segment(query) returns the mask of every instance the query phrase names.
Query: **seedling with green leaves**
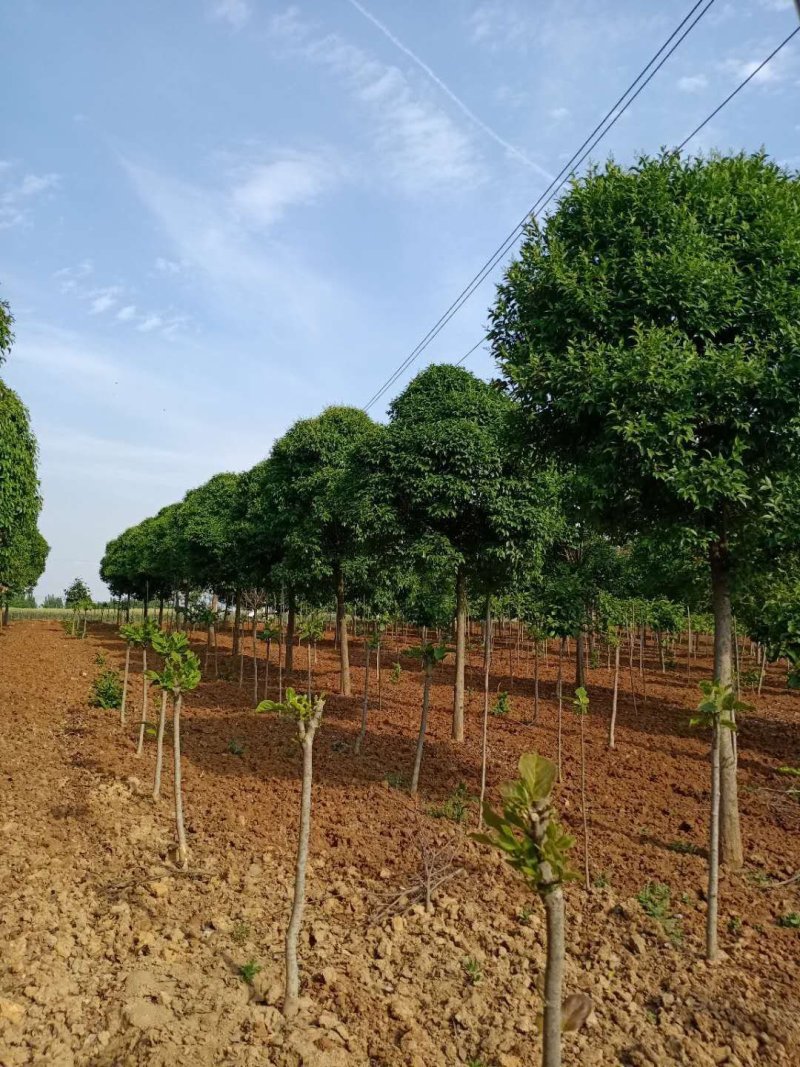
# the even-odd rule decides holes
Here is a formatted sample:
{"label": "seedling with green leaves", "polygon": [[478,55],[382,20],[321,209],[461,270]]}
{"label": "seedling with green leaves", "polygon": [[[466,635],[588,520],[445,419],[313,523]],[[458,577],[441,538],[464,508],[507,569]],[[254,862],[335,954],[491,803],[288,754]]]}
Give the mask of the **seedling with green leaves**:
{"label": "seedling with green leaves", "polygon": [[720,783],[721,775],[720,744],[720,730],[736,731],[736,713],[752,710],[751,706],[738,700],[731,686],[705,680],[700,683],[702,698],[697,709],[697,714],[690,719],[690,725],[710,729],[712,736],[710,757],[711,765],[711,806],[709,848],[709,869],[707,901],[706,956],[712,962],[718,955],[717,928],[718,924],[719,880]]}
{"label": "seedling with green leaves", "polygon": [[777,923],[780,927],[792,929],[800,929],[800,913],[790,912],[779,917]]}
{"label": "seedling with green leaves", "polygon": [[170,634],[159,631],[152,636],[153,649],[163,657],[163,666],[160,672],[150,671],[150,679],[162,690],[162,699],[157,742],[157,754],[153,798],[158,799],[160,791],[167,695],[171,695],[173,707],[174,798],[177,836],[177,856],[179,865],[185,869],[188,863],[188,850],[184,824],[181,769],[180,719],[184,694],[196,688],[201,679],[200,664],[197,655],[189,649],[188,637],[183,631],[175,631]]}
{"label": "seedling with green leaves", "polygon": [[227,750],[231,755],[242,757],[245,751],[245,744],[240,740],[236,738],[233,738],[228,741]]}
{"label": "seedling with green leaves", "polygon": [[473,835],[474,839],[500,849],[508,862],[522,877],[543,902],[546,916],[547,954],[544,982],[543,1031],[543,1067],[560,1067],[561,1057],[562,1016],[562,992],[564,961],[564,883],[576,877],[569,867],[569,853],[574,841],[558,823],[551,795],[557,778],[557,765],[534,752],[521,755],[519,763],[519,778],[501,788],[503,806],[501,814],[495,812],[488,803],[484,805],[484,817],[489,833]]}
{"label": "seedling with green leaves", "polygon": [[395,662],[392,668],[390,675],[390,681],[394,684],[399,683],[402,673],[402,668],[400,662]]}
{"label": "seedling with green leaves", "polygon": [[424,679],[423,686],[423,700],[419,731],[414,763],[409,791],[413,796],[417,793],[430,705],[430,692],[434,668],[450,654],[450,650],[443,644],[423,643],[419,646],[411,649],[409,653],[421,661]]}
{"label": "seedling with green leaves", "polygon": [[474,957],[468,957],[463,962],[463,968],[468,981],[472,986],[477,985],[482,981],[483,973],[479,963]]}
{"label": "seedling with green leaves", "polygon": [[[269,674],[271,646],[273,642],[280,642],[282,634],[281,628],[275,620],[268,620],[263,627],[257,634],[258,639],[266,643],[265,672],[263,693],[264,699],[268,699],[269,689]],[[279,659],[280,657],[280,647],[279,649]]]}
{"label": "seedling with green leaves", "polygon": [[123,688],[122,699],[120,709],[120,722],[123,726],[126,721],[126,704],[129,676],[131,650],[133,646],[138,644],[138,640],[140,631],[140,627],[135,624],[127,623],[120,628],[119,635],[126,643],[126,649]]}
{"label": "seedling with green leaves", "polygon": [[147,661],[147,649],[152,646],[154,636],[160,632],[156,623],[149,619],[144,619],[134,630],[133,644],[141,648],[142,652],[142,672],[143,686],[142,709],[136,756],[141,757],[143,753],[145,733],[148,720],[148,703],[149,693]]}
{"label": "seedling with green leaves", "polygon": [[508,692],[504,691],[499,691],[497,697],[489,712],[493,717],[505,717],[512,710]]}
{"label": "seedling with green leaves", "polygon": [[666,884],[648,882],[645,886],[637,895],[637,899],[643,910],[648,916],[661,924],[671,941],[675,944],[679,944],[683,938],[680,917],[673,914],[671,908],[671,894],[670,887]]}
{"label": "seedling with green leaves", "polygon": [[252,985],[256,977],[262,971],[262,966],[256,961],[252,959],[239,967],[239,975],[246,984]]}
{"label": "seedling with green leaves", "polygon": [[303,749],[303,764],[300,818],[293,904],[285,941],[285,957],[286,975],[285,982],[284,1015],[290,1017],[297,1013],[299,993],[299,973],[297,955],[298,940],[305,903],[305,885],[310,833],[313,768],[313,745],[315,736],[321,722],[325,704],[325,695],[310,696],[298,693],[291,687],[287,687],[284,702],[265,700],[258,705],[257,712],[275,712],[292,720],[296,724],[298,739]]}
{"label": "seedling with green leaves", "polygon": [[123,684],[118,672],[112,669],[105,669],[93,680],[92,693],[90,701],[91,706],[106,709],[115,709],[121,707],[123,688]]}
{"label": "seedling with green leaves", "polygon": [[475,798],[471,796],[465,783],[461,781],[440,806],[430,807],[429,814],[435,818],[444,818],[459,824],[463,823],[466,819],[473,801]]}

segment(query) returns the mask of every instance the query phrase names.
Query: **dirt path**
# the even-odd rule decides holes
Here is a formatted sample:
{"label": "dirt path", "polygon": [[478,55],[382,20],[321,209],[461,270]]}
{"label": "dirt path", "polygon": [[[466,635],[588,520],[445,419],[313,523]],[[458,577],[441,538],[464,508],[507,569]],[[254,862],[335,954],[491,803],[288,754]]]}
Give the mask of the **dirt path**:
{"label": "dirt path", "polygon": [[[151,800],[152,751],[136,761],[131,730],[121,731],[115,713],[89,709],[86,702],[98,652],[120,664],[123,652],[111,628],[97,627],[85,642],[69,639],[56,624],[18,623],[0,636],[0,788],[0,1067],[213,1064],[336,1067],[467,1064],[514,1067],[537,1061],[536,994],[543,960],[541,914],[497,857],[467,839],[461,827],[430,814],[461,780],[476,789],[478,728],[472,711],[466,747],[455,751],[449,741],[447,673],[438,677],[419,809],[385,777],[410,766],[417,712],[418,677],[406,669],[396,687],[385,684],[383,710],[372,709],[365,755],[351,753],[361,702],[331,697],[318,744],[308,912],[300,957],[307,998],[298,1026],[287,1028],[279,1012],[282,939],[287,917],[299,786],[297,749],[287,725],[247,712],[247,699],[232,682],[205,680],[187,707],[185,784],[192,862],[189,878],[171,868],[170,775],[160,805]],[[701,956],[707,771],[703,743],[684,728],[692,691],[683,678],[662,678],[650,672],[647,708],[621,707],[617,754],[607,753],[601,719],[608,693],[600,671],[595,674],[589,741],[595,890],[568,889],[568,989],[589,991],[596,1007],[588,1029],[567,1041],[566,1065],[796,1064],[800,1047],[797,931],[776,927],[776,917],[799,908],[797,886],[765,892],[751,876],[778,877],[800,866],[800,844],[791,809],[776,808],[769,792],[796,725],[796,708],[775,691],[743,729],[740,741],[743,816],[751,871],[723,880],[723,961],[709,969]],[[529,691],[519,680],[512,699],[516,714],[491,724],[491,786],[511,775],[520,750],[554,745],[552,666],[543,672],[541,725],[523,722]],[[414,878],[423,843],[453,843],[463,874],[441,893],[432,916],[419,907],[375,923],[374,910]],[[563,811],[577,827],[575,725],[566,720]],[[647,917],[637,897],[650,881],[670,885],[667,922]],[[335,655],[323,646],[314,674],[317,687],[335,689]],[[238,968],[252,961],[259,968],[250,987]]]}

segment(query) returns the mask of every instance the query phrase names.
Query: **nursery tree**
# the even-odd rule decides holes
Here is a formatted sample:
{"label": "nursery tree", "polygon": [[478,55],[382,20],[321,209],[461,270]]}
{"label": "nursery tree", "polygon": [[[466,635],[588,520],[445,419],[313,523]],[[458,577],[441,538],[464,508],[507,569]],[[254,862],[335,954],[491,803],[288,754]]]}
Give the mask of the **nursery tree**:
{"label": "nursery tree", "polygon": [[519,560],[525,548],[540,538],[552,497],[552,486],[531,476],[531,465],[521,466],[512,450],[514,405],[502,393],[464,369],[447,364],[431,366],[419,374],[390,406],[391,421],[378,447],[376,498],[395,512],[401,537],[411,542],[437,537],[451,555],[456,619],[456,660],[452,735],[455,741],[464,741],[464,679],[468,581],[499,567],[506,570]]}
{"label": "nursery tree", "polygon": [[547,935],[543,1017],[543,1067],[558,1067],[561,1063],[561,1035],[565,1020],[562,1016],[562,992],[565,949],[563,884],[574,876],[568,867],[568,854],[573,842],[558,823],[551,796],[557,773],[555,764],[533,752],[520,756],[519,779],[508,784],[502,789],[503,813],[498,815],[488,804],[484,804],[483,817],[490,833],[474,835],[475,839],[499,848],[511,866],[520,873],[531,889],[538,894],[545,907]]}
{"label": "nursery tree", "polygon": [[[177,631],[168,636],[156,630],[152,637],[153,647],[165,658],[161,672],[150,671],[149,679],[171,696],[173,703],[173,769],[178,865],[185,869],[188,864],[188,850],[184,823],[181,766],[181,746],[180,723],[184,694],[196,688],[201,678],[199,659],[188,647],[188,639],[185,633]],[[164,718],[162,713],[158,734],[159,751],[156,768],[157,776],[154,786],[154,797],[159,797],[161,764],[160,755],[163,750]],[[165,706],[162,699],[162,712]]]}
{"label": "nursery tree", "polygon": [[[31,551],[31,541],[36,538],[36,525],[41,505],[36,467],[37,461],[37,444],[30,427],[28,412],[15,392],[0,381],[0,588],[18,591],[38,581],[39,573],[30,582],[30,576],[35,558]],[[0,329],[0,343],[10,344],[10,327]]]}
{"label": "nursery tree", "polygon": [[352,467],[366,451],[379,429],[362,410],[344,407],[331,407],[315,418],[298,421],[274,446],[269,460],[263,465],[257,487],[262,509],[269,511],[273,540],[279,547],[283,574],[289,577],[288,585],[294,591],[304,588],[317,594],[322,588],[335,596],[340,663],[341,693],[350,695],[351,690],[346,612],[346,586],[348,570],[361,548],[363,528],[366,518],[353,495]]}
{"label": "nursery tree", "polygon": [[[705,555],[715,617],[715,681],[725,687],[731,680],[731,591],[737,568],[765,540],[777,552],[798,537],[800,425],[797,415],[800,372],[800,180],[760,155],[683,160],[674,152],[623,169],[612,163],[574,183],[542,230],[531,222],[519,258],[509,267],[492,314],[491,340],[511,391],[526,411],[528,444],[575,465],[594,489],[591,514],[602,526],[632,534],[661,527],[679,531],[682,541]],[[726,729],[720,737],[722,795],[721,832],[723,860],[734,866],[742,865],[733,734]]]}
{"label": "nursery tree", "polygon": [[413,796],[417,793],[430,707],[430,694],[434,668],[445,659],[450,651],[444,646],[431,643],[424,643],[419,646],[410,650],[410,654],[417,656],[421,662],[423,674],[423,698],[419,730],[414,763],[409,790]]}
{"label": "nursery tree", "polygon": [[299,740],[303,750],[303,765],[300,819],[293,905],[285,941],[285,958],[286,976],[285,983],[284,1016],[290,1017],[297,1013],[299,993],[299,973],[297,957],[297,947],[305,903],[305,886],[311,819],[311,804],[313,769],[313,746],[315,735],[321,722],[325,701],[323,696],[309,697],[287,686],[285,702],[264,701],[257,707],[259,712],[274,711],[293,720],[296,724]]}

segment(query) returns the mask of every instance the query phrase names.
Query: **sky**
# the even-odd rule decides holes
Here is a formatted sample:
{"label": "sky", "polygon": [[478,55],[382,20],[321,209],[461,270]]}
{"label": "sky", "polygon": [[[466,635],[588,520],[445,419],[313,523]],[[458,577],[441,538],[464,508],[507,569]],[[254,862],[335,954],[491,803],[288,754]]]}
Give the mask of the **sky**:
{"label": "sky", "polygon": [[[96,597],[108,596],[97,572],[106,541],[219,472],[252,467],[296,419],[315,415],[331,403],[363,406],[428,331],[693,4],[690,0],[363,0],[311,0],[291,5],[276,0],[141,0],[135,5],[96,0],[13,0],[0,10],[4,119],[0,147],[0,297],[12,303],[17,341],[1,374],[26,402],[39,443],[43,509],[39,526],[52,548],[37,594],[60,593],[76,575],[85,578]],[[718,0],[593,154],[600,163],[612,154],[621,164],[681,141],[798,22],[793,0]],[[765,150],[784,165],[800,169],[800,34],[689,146],[689,150]],[[414,373],[431,362],[455,362],[482,337],[500,266],[371,412],[377,418]],[[464,364],[485,378],[495,373],[490,355],[481,347]]]}

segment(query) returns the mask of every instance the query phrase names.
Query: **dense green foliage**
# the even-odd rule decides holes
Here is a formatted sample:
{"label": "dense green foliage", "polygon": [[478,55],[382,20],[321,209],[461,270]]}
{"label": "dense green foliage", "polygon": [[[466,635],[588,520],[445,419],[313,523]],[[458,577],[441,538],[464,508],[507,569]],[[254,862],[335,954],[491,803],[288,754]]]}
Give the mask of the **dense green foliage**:
{"label": "dense green foliage", "polygon": [[37,471],[37,448],[35,438],[31,430],[27,411],[16,393],[0,381],[0,591],[20,592],[35,585],[43,570],[49,548],[37,529],[37,522],[41,504]]}

